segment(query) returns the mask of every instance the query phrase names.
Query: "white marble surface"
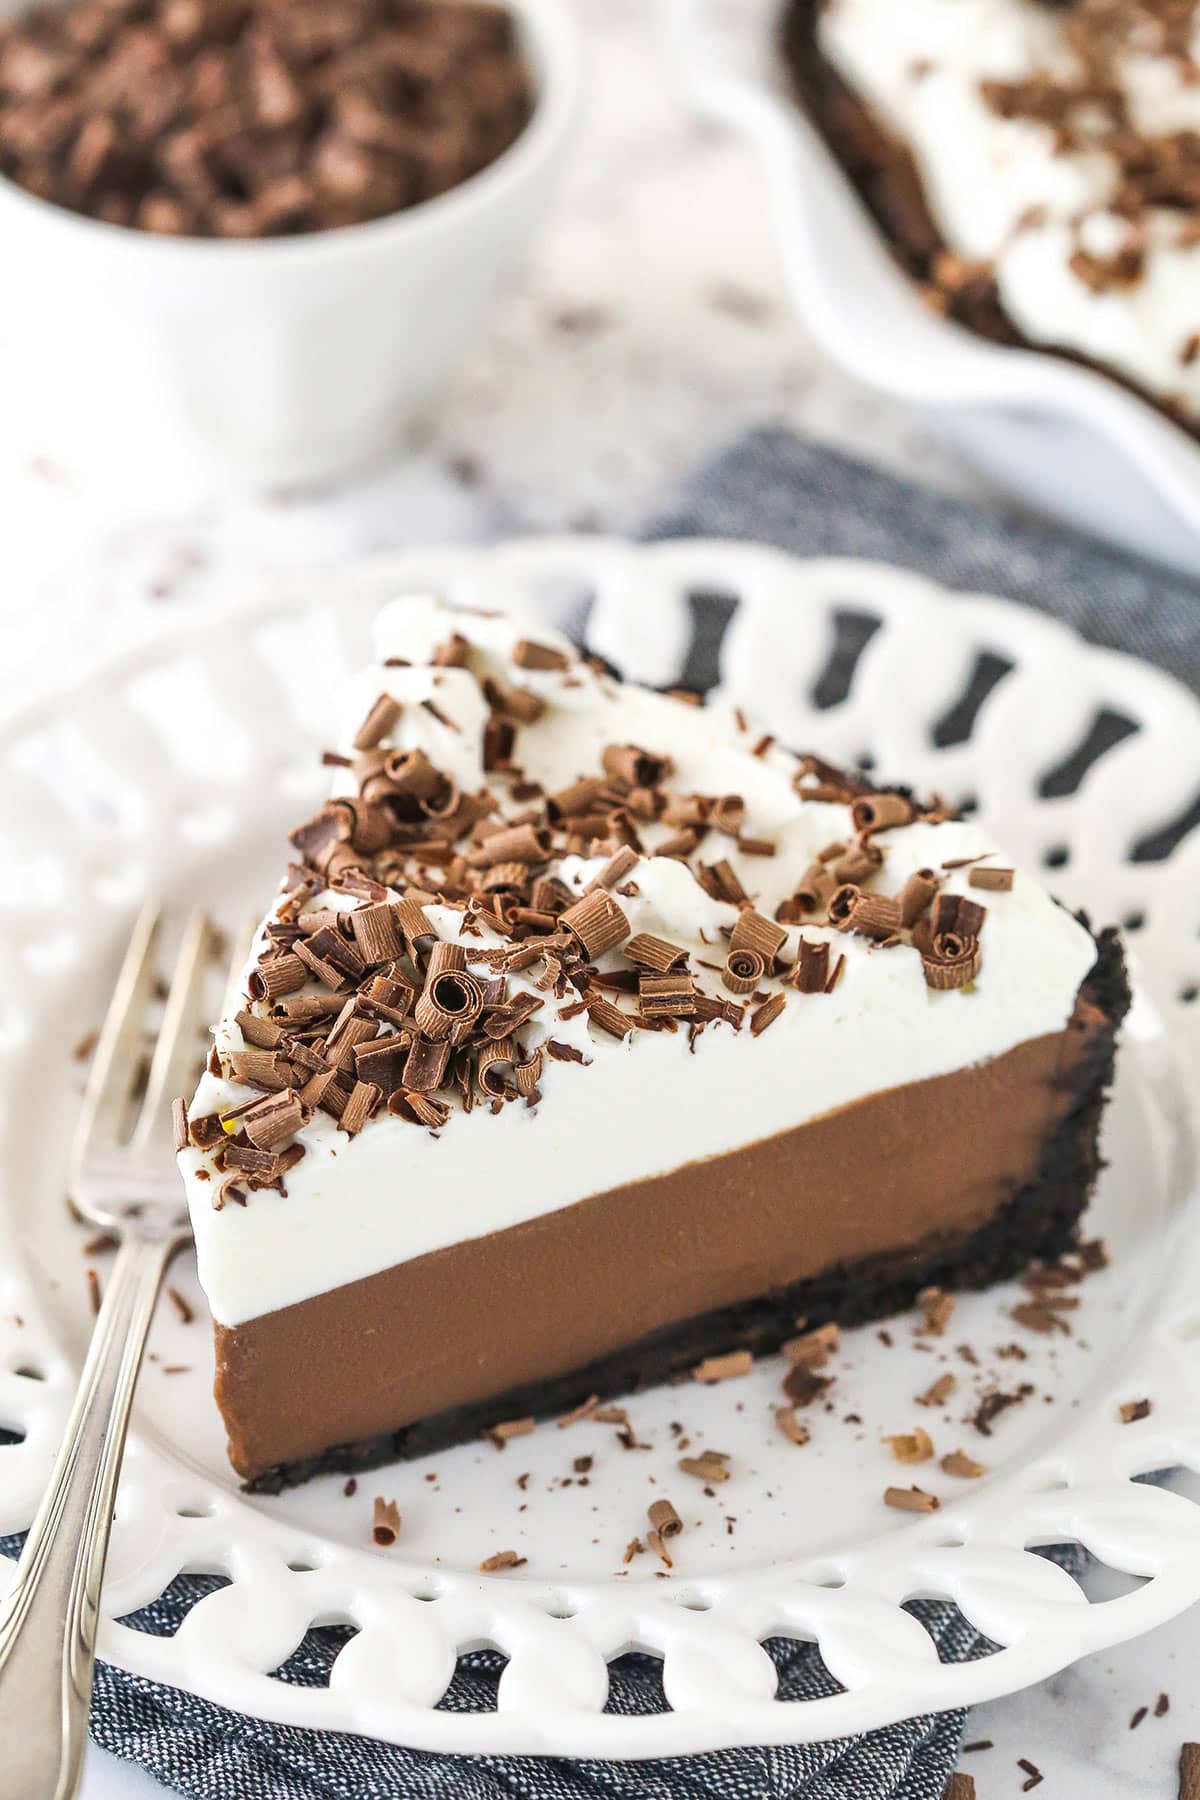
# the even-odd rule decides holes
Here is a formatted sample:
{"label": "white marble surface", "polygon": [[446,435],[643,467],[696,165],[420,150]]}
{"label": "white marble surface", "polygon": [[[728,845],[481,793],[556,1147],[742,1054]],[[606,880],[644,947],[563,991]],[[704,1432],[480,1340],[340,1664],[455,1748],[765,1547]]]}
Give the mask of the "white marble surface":
{"label": "white marble surface", "polygon": [[[119,485],[72,469],[70,449],[0,429],[0,513],[6,561],[0,608],[5,641],[0,706],[48,664],[139,633],[166,612],[204,605],[233,571],[283,566],[332,567],[348,555],[407,543],[569,527],[634,528],[698,462],[753,422],[781,421],[968,493],[987,491],[914,417],[855,388],[818,359],[786,307],[758,174],[740,149],[691,125],[679,114],[655,51],[645,0],[567,0],[587,35],[592,93],[586,126],[554,216],[510,301],[435,412],[410,426],[405,454],[393,464],[317,493],[190,495],[157,491],[149,448],[145,481]],[[978,1710],[966,1736],[995,1743],[965,1759],[985,1800],[1020,1794],[1023,1756],[1043,1770],[1046,1800],[1113,1800],[1174,1794],[1173,1766],[1182,1737],[1200,1738],[1200,1696],[1188,1693],[1187,1673],[1200,1651],[1200,1622],[1193,1618],[1090,1662],[1034,1691]],[[147,1800],[159,1787],[96,1751],[89,1760],[84,1800]],[[762,27],[768,0],[716,0],[738,52]],[[1169,1691],[1171,1712],[1128,1730],[1131,1714]]]}

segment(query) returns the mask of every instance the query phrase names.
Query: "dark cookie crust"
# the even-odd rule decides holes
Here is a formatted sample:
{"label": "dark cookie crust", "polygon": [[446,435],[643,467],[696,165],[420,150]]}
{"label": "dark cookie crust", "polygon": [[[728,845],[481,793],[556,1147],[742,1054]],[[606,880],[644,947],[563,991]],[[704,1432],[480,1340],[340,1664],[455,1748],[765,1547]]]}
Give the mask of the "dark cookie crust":
{"label": "dark cookie crust", "polygon": [[1033,1260],[1055,1260],[1074,1246],[1078,1224],[1102,1165],[1098,1143],[1101,1114],[1114,1071],[1117,1032],[1131,999],[1118,933],[1108,929],[1097,936],[1097,961],[1081,990],[1081,999],[1105,1021],[1070,1079],[1076,1103],[1047,1142],[1043,1164],[1035,1180],[1018,1190],[986,1225],[965,1240],[940,1238],[908,1251],[831,1267],[818,1277],[668,1328],[587,1367],[417,1422],[391,1434],[330,1448],[316,1456],[282,1465],[245,1484],[251,1491],[274,1492],[324,1473],[362,1471],[391,1461],[422,1456],[476,1438],[499,1418],[564,1414],[594,1394],[606,1399],[684,1376],[706,1356],[746,1347],[756,1355],[770,1353],[794,1333],[799,1315],[814,1326],[831,1320],[850,1327],[910,1308],[921,1288],[982,1289],[1020,1273]]}

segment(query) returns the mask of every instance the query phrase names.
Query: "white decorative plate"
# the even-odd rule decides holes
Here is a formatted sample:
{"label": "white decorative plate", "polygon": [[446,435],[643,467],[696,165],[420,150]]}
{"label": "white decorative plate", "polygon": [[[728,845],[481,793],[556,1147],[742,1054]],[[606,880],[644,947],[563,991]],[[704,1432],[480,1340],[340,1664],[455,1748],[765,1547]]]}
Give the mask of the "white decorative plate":
{"label": "white decorative plate", "polygon": [[[276,1498],[243,1496],[224,1461],[205,1326],[160,1309],[120,1493],[99,1651],[111,1663],[269,1720],[341,1729],[429,1748],[635,1757],[831,1736],[1008,1692],[1170,1617],[1200,1596],[1200,1506],[1131,1477],[1179,1463],[1200,1470],[1200,1273],[1191,1139],[1178,1072],[1200,1049],[1200,832],[1154,861],[1154,833],[1186,815],[1200,761],[1200,707],[1171,680],[999,600],[943,594],[926,581],[876,565],[799,561],[757,547],[697,541],[640,548],[593,538],[403,555],[320,585],[284,582],[174,630],[0,720],[0,907],[0,1425],[25,1436],[0,1452],[0,1532],[25,1527],[51,1462],[89,1326],[81,1238],[62,1206],[64,1143],[81,1074],[70,1049],[97,1020],[137,896],[152,888],[239,921],[275,880],[285,826],[318,795],[329,682],[362,657],[375,604],[402,588],[433,588],[466,603],[518,606],[583,629],[588,645],[640,680],[669,684],[687,671],[697,593],[736,601],[720,654],[724,686],[782,738],[977,805],[988,826],[1028,865],[1048,864],[1062,898],[1128,924],[1140,986],[1106,1134],[1110,1165],[1093,1215],[1114,1262],[1086,1283],[1069,1337],[1024,1333],[1008,1318],[1017,1290],[961,1299],[945,1338],[916,1340],[909,1318],[846,1335],[828,1411],[813,1410],[810,1445],[787,1444],[770,1419],[783,1364],[766,1358],[745,1381],[657,1390],[629,1402],[642,1451],[623,1451],[611,1426],[544,1427],[498,1452],[485,1443],[362,1477],[353,1498],[332,1478]],[[880,1438],[919,1424],[988,1465],[977,1483],[919,1471],[943,1509],[923,1518],[886,1510],[880,1496],[900,1472]],[[630,1647],[662,1656],[666,1710],[645,1718],[606,1713],[606,1662]],[[762,1638],[814,1639],[840,1693],[781,1704]],[[469,1715],[437,1708],[459,1653],[484,1645],[507,1655],[497,1710]],[[119,1624],[184,1570],[226,1577],[169,1638]],[[942,1664],[909,1599],[950,1601],[999,1648],[970,1665]],[[357,1626],[324,1689],[298,1688],[272,1676],[314,1624]],[[1073,1539],[1127,1577],[1121,1596],[1098,1605],[1059,1567],[1029,1550]],[[622,1551],[665,1492],[686,1520],[669,1577],[648,1553],[622,1568]],[[675,1421],[693,1442],[729,1452],[734,1477],[710,1495],[678,1471]],[[842,699],[820,682],[841,623],[869,638]],[[967,1421],[985,1389],[1033,1388],[984,1438]],[[404,1533],[392,1552],[370,1544],[373,1495],[398,1500]],[[1075,757],[1102,713],[1128,722],[1125,740],[1094,759]],[[959,1382],[944,1410],[919,1411],[913,1398],[948,1368]],[[973,715],[957,704],[981,660],[997,681]],[[479,1560],[507,1548],[529,1559],[509,1574],[481,1577]],[[1150,1416],[1122,1425],[1118,1403],[1145,1398]],[[199,1305],[194,1273],[182,1260],[173,1279]]]}

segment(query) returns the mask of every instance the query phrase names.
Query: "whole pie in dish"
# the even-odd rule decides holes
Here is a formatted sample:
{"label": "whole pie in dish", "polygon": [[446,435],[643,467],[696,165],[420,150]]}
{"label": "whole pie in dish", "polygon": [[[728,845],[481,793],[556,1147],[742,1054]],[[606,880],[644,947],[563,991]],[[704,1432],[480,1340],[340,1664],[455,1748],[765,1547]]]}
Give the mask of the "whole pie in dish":
{"label": "whole pie in dish", "polygon": [[975,824],[784,749],[736,712],[620,683],[545,628],[412,598],[387,607],[377,624],[377,660],[354,681],[329,800],[291,833],[292,862],[255,944],[241,1007],[217,1026],[208,1069],[179,1121],[180,1163],[217,1340],[216,1391],[237,1472],[268,1486],[443,1446],[497,1425],[679,1375],[711,1356],[772,1350],[806,1320],[857,1322],[903,1307],[926,1285],[980,1287],[1069,1250],[1098,1165],[1097,1133],[1127,991],[1116,937],[1094,934],[1006,860]]}
{"label": "whole pie in dish", "polygon": [[1064,354],[1114,375],[1192,431],[1200,428],[1200,21],[1195,0],[1166,5],[1144,0],[786,0],[782,28],[784,52],[795,90],[931,306],[990,337]]}

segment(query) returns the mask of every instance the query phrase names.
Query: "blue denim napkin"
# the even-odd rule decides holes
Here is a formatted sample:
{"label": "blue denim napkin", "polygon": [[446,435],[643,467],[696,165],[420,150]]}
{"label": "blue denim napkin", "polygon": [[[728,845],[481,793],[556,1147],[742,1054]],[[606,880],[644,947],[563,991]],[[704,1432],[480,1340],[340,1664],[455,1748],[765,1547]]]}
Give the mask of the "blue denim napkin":
{"label": "blue denim napkin", "polygon": [[[102,1748],[138,1764],[190,1800],[799,1800],[939,1800],[960,1748],[964,1714],[958,1711],[920,1718],[855,1739],[777,1749],[762,1748],[635,1764],[434,1755],[333,1734],[267,1725],[101,1665],[97,1677],[91,1731]],[[1096,641],[1135,651],[1200,687],[1200,592],[1181,578],[1046,525],[1009,519],[905,483],[831,451],[768,429],[743,440],[697,477],[647,535],[716,535],[767,540],[801,553],[857,555],[900,563],[959,587],[1001,593],[1054,613]],[[778,1668],[780,1696],[798,1702],[837,1690],[812,1646],[776,1639],[766,1646]],[[611,1706],[633,1715],[662,1709],[659,1664],[652,1658],[628,1656],[612,1667]],[[211,1578],[181,1577],[161,1599],[128,1621],[142,1630],[170,1634],[213,1584]],[[990,1648],[952,1608],[915,1605],[944,1660],[967,1660]],[[502,1661],[490,1652],[465,1658],[443,1705],[461,1711],[493,1703]],[[279,1674],[297,1685],[322,1686],[345,1633],[331,1627],[310,1634]],[[715,601],[700,609],[701,640],[690,676],[701,687],[714,677],[715,649],[728,609]],[[1083,1563],[1082,1553],[1072,1549],[1057,1556],[1074,1573]],[[18,1539],[0,1545],[14,1555]]]}

